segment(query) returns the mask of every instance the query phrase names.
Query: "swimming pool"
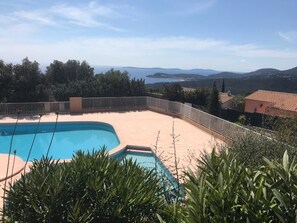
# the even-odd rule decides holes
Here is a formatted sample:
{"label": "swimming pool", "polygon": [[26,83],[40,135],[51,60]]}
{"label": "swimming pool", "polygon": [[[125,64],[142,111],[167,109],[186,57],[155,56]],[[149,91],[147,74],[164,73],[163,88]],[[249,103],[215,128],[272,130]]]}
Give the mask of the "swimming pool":
{"label": "swimming pool", "polygon": [[[120,144],[119,140],[112,126],[108,124],[99,122],[58,122],[52,143],[49,153],[49,157],[56,159],[70,159],[76,150],[90,151],[94,149],[100,149],[104,144],[107,148],[108,152]],[[16,151],[16,155],[20,157],[25,161],[27,158],[37,127],[37,123],[19,123],[17,126],[12,145],[12,154],[15,149]],[[29,160],[31,161],[35,159],[39,160],[44,155],[45,157],[55,128],[55,122],[47,122],[45,123],[40,123],[36,137]],[[10,144],[15,124],[11,123],[12,124],[0,124],[0,153],[9,153]]]}
{"label": "swimming pool", "polygon": [[[123,151],[118,154],[112,155],[112,158],[114,158],[121,161],[121,160],[126,159],[131,159],[141,166],[145,168],[150,170],[154,169],[156,170],[159,177],[161,178],[164,185],[168,191],[174,191],[175,195],[171,195],[175,197],[179,186],[177,181],[171,173],[156,155],[152,152],[143,152],[142,150],[136,151],[138,150],[132,150],[126,149],[128,150]],[[182,188],[178,193],[183,194]]]}

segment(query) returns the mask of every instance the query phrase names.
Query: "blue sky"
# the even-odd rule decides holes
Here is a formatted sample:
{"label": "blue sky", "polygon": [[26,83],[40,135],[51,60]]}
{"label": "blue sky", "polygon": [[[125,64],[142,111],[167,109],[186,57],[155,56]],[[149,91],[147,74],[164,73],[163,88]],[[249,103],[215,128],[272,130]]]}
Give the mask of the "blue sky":
{"label": "blue sky", "polygon": [[238,71],[249,71],[261,68],[270,67],[281,69],[287,69],[297,66],[297,0],[291,0],[132,0],[103,0],[99,1],[75,0],[70,1],[50,0],[1,0],[0,5],[0,58],[6,62],[19,62],[26,56],[31,60],[35,60],[44,65],[48,65],[55,59],[63,61],[69,59],[86,60],[92,65],[181,68],[187,69],[196,68],[207,68],[219,70]]}

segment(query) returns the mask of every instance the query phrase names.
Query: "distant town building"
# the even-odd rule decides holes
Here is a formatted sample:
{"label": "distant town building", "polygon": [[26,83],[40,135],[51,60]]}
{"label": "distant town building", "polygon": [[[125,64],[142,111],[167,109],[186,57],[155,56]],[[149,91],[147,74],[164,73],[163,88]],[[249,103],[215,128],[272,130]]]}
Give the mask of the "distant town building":
{"label": "distant town building", "polygon": [[232,107],[232,99],[234,98],[234,94],[233,96],[230,92],[225,93],[221,92],[219,94],[220,104],[221,102],[221,108],[223,109],[227,109]]}
{"label": "distant town building", "polygon": [[182,88],[184,92],[192,92],[196,90],[195,88],[183,87]]}
{"label": "distant town building", "polygon": [[246,99],[245,100],[245,112],[249,112],[269,115],[280,116],[297,116],[297,94],[281,92],[268,91],[264,90],[259,90],[244,98]]}

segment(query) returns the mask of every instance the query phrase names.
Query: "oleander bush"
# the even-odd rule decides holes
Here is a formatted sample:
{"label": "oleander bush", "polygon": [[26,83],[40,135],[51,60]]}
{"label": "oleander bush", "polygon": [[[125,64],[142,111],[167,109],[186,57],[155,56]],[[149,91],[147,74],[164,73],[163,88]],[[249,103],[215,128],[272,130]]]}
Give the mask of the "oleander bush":
{"label": "oleander bush", "polygon": [[187,214],[184,218],[184,222],[201,222],[206,223],[211,222],[215,223],[246,222],[260,222],[264,223],[273,222],[297,222],[297,166],[294,159],[290,161],[287,151],[283,154],[283,161],[271,161],[265,158],[264,159],[261,166],[255,167],[247,167],[237,160],[236,156],[227,150],[219,154],[213,150],[211,154],[204,155],[197,164],[198,170],[196,173],[191,172],[187,173],[189,180],[185,185],[187,193],[187,198],[185,206],[187,210]]}
{"label": "oleander bush", "polygon": [[99,152],[87,153],[77,152],[70,163],[61,163],[45,158],[39,161],[34,161],[30,172],[23,176],[14,184],[8,192],[5,204],[5,216],[6,222],[153,222],[157,221],[157,213],[162,214],[162,210],[166,208],[166,203],[161,193],[164,193],[159,188],[159,181],[154,171],[148,171],[140,167],[135,163],[130,160],[119,162],[108,157],[105,152]]}

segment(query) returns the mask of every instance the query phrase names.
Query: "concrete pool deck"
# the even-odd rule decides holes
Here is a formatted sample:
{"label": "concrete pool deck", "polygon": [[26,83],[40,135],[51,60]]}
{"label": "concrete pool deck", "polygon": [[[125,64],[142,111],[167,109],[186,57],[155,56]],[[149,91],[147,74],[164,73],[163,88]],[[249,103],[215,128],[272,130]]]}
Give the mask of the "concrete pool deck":
{"label": "concrete pool deck", "polygon": [[[219,146],[223,144],[223,141],[195,126],[181,119],[151,111],[129,111],[125,112],[106,112],[98,113],[74,114],[60,114],[57,121],[93,121],[109,123],[114,127],[120,141],[120,145],[114,150],[121,150],[127,145],[151,147],[154,151],[158,135],[159,136],[158,143],[157,156],[161,154],[161,159],[168,168],[172,170],[172,167],[174,162],[172,142],[172,127],[174,121],[174,128],[175,136],[178,136],[176,140],[176,153],[179,161],[178,165],[180,169],[184,170],[193,166],[194,157],[198,158],[203,151],[210,152],[214,146]],[[4,154],[0,154],[0,179],[5,178],[8,155]],[[19,120],[19,122],[38,122],[38,116],[22,116]],[[16,119],[12,116],[0,116],[0,123],[15,123]],[[41,122],[55,122],[56,118],[56,114],[49,114],[42,117]],[[14,172],[20,169],[24,166],[24,161],[17,156],[15,160]],[[4,182],[0,182],[0,197],[3,197],[3,190]],[[19,174],[13,178],[13,180],[17,179],[21,176]],[[12,165],[13,156],[11,156],[10,164]],[[2,206],[2,198],[0,201],[0,209]],[[9,171],[10,176],[11,171]]]}

